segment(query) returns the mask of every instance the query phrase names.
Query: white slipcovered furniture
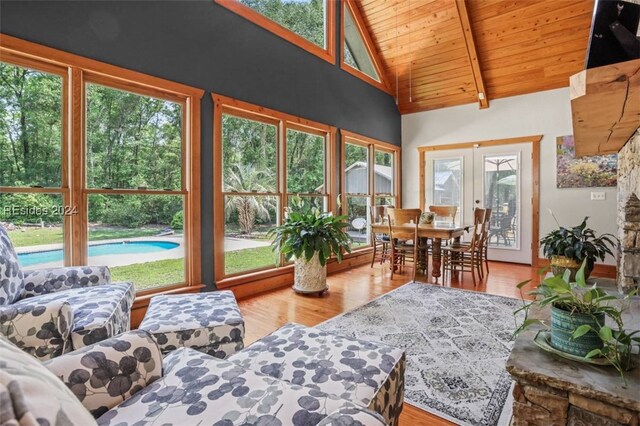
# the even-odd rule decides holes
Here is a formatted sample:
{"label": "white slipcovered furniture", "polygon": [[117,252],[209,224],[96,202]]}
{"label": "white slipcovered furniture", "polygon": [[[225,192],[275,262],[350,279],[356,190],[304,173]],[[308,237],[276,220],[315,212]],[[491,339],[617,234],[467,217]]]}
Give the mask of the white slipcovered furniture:
{"label": "white slipcovered furniture", "polygon": [[129,330],[131,307],[136,294],[132,283],[112,283],[108,268],[104,266],[93,267],[87,266],[23,271],[6,230],[0,225],[0,333],[24,351],[42,360],[52,358]]}
{"label": "white slipcovered furniture", "polygon": [[[117,425],[122,426],[151,424],[176,425],[287,425],[308,426],[345,425],[380,426],[386,423],[382,416],[342,396],[326,392],[314,386],[298,385],[243,367],[231,359],[223,360],[189,348],[176,349],[164,358],[154,338],[144,330],[136,330],[80,349],[53,359],[42,364],[0,337],[0,422],[13,424]],[[341,389],[350,387],[341,384]]]}

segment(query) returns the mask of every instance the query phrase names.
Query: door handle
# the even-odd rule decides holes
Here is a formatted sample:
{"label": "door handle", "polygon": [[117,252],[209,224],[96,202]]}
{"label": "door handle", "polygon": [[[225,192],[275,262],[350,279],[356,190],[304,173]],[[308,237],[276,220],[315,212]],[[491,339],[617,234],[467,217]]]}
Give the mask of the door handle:
{"label": "door handle", "polygon": [[476,205],[477,204],[480,204],[480,200],[475,200]]}

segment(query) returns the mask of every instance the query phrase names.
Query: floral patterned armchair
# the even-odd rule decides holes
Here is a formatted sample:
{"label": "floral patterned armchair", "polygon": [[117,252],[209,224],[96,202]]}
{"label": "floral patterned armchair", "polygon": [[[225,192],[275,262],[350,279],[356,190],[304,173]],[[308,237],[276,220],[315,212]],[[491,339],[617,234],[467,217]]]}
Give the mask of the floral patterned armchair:
{"label": "floral patterned armchair", "polygon": [[21,349],[42,360],[48,359],[105,339],[130,329],[130,316],[135,290],[131,283],[111,283],[110,271],[104,266],[95,267],[85,266],[23,271],[6,230],[0,225],[0,333]]}

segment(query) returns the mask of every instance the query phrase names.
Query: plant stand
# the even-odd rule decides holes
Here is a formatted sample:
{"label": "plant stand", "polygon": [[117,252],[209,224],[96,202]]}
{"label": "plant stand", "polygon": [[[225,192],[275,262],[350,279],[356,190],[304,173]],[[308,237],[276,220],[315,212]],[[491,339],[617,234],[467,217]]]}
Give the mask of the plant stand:
{"label": "plant stand", "polygon": [[305,258],[296,259],[294,263],[294,283],[293,290],[298,293],[305,294],[316,294],[321,295],[328,290],[326,279],[326,266],[321,265],[320,263],[318,254],[316,253],[309,262]]}

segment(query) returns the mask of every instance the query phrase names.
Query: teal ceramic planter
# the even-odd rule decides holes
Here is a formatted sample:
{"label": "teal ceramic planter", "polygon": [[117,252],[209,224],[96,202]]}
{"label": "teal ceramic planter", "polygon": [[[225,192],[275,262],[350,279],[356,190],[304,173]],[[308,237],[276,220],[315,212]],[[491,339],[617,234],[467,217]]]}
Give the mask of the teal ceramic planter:
{"label": "teal ceramic planter", "polygon": [[571,313],[567,311],[552,306],[551,311],[551,345],[555,348],[566,353],[582,357],[586,356],[592,349],[599,349],[603,347],[603,343],[596,333],[591,331],[576,339],[571,339],[573,331],[580,326],[586,324],[591,325],[593,328],[598,329],[598,323],[603,325],[605,320],[604,314],[599,314],[595,316],[584,314]]}

